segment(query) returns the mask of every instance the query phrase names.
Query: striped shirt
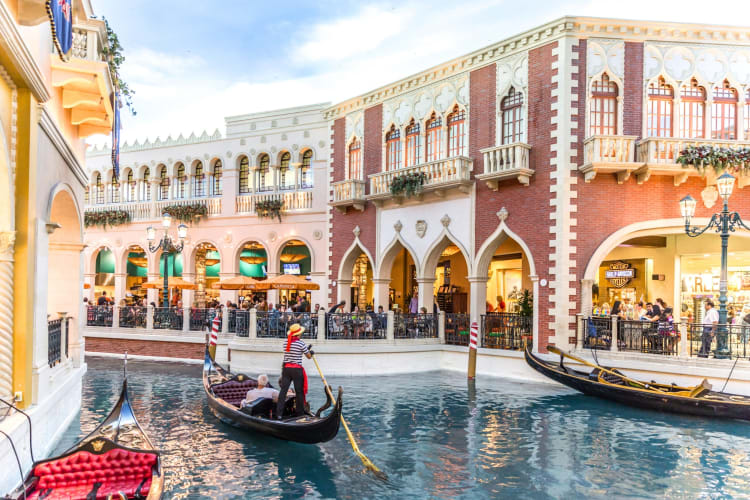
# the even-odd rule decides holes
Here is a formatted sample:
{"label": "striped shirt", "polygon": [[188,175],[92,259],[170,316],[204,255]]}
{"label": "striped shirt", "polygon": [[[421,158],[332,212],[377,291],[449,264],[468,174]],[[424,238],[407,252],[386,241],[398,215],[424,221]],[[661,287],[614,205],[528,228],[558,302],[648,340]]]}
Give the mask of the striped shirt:
{"label": "striped shirt", "polygon": [[298,339],[292,342],[290,348],[289,352],[284,351],[283,363],[291,363],[301,365],[302,363],[302,355],[309,352],[307,345],[303,341]]}

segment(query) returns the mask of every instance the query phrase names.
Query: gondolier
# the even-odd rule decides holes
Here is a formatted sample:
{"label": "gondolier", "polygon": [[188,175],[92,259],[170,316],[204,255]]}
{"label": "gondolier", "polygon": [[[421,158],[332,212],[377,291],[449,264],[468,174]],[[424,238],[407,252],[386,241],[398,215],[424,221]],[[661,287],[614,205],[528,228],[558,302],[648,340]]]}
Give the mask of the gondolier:
{"label": "gondolier", "polygon": [[304,414],[305,402],[305,374],[302,365],[302,359],[303,353],[309,360],[313,353],[309,348],[300,338],[306,329],[300,325],[295,323],[289,327],[287,334],[287,340],[285,348],[280,383],[280,392],[277,405],[277,418],[281,420],[282,416],[287,392],[292,382],[294,383],[296,416],[300,416]]}

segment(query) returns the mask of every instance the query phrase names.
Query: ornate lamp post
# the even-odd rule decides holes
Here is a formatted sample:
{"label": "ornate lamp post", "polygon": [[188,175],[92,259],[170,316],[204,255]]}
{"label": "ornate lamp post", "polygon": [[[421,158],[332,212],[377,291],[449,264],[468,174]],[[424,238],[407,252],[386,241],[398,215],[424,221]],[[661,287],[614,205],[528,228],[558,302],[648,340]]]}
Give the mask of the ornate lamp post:
{"label": "ornate lamp post", "polygon": [[163,249],[164,259],[164,281],[162,294],[164,307],[168,307],[169,303],[168,270],[169,257],[171,256],[174,264],[174,253],[178,253],[182,251],[184,246],[184,241],[187,235],[187,226],[184,224],[180,224],[177,231],[179,240],[179,244],[174,244],[172,237],[168,235],[168,230],[171,225],[172,217],[168,214],[164,212],[162,223],[164,230],[164,234],[161,240],[155,246],[154,243],[156,236],[156,229],[150,225],[147,229],[147,239],[149,243],[149,251],[154,253],[160,249]]}
{"label": "ornate lamp post", "polygon": [[726,172],[717,179],[717,188],[723,201],[723,208],[721,212],[713,214],[708,224],[702,228],[690,226],[690,220],[695,215],[696,200],[689,195],[680,201],[681,214],[685,221],[685,233],[691,237],[697,237],[712,228],[720,235],[722,243],[721,258],[720,292],[719,305],[719,323],[717,331],[717,348],[715,352],[715,358],[730,358],[730,352],[727,347],[728,332],[727,325],[727,309],[728,257],[728,240],[731,232],[735,232],[738,226],[750,231],[748,226],[743,222],[738,212],[730,212],[728,206],[728,200],[732,193],[735,180],[735,177]]}

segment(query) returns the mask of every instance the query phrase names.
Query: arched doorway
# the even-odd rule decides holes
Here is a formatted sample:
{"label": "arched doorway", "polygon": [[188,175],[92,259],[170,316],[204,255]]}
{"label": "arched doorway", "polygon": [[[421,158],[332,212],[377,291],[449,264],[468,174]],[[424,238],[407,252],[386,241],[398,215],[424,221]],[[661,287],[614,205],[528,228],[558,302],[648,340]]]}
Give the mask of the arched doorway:
{"label": "arched doorway", "polygon": [[[279,255],[279,269],[282,274],[297,275],[305,277],[310,275],[312,268],[312,261],[310,249],[304,242],[298,239],[291,239],[282,246]],[[282,304],[292,304],[296,302],[298,294],[307,294],[307,300],[311,302],[311,296],[309,291],[279,290],[278,302]]]}
{"label": "arched doorway", "polygon": [[96,252],[96,256],[94,266],[95,277],[94,282],[94,300],[95,304],[100,303],[99,298],[104,297],[102,301],[111,302],[115,295],[115,274],[116,270],[115,259],[113,251],[107,247],[103,247]]}
{"label": "arched doorway", "polygon": [[[243,244],[240,248],[238,258],[238,267],[240,275],[250,277],[261,280],[266,278],[268,266],[268,254],[264,245],[257,241],[251,241]],[[252,297],[246,292],[238,297],[238,301],[242,303],[251,298],[256,298],[259,300],[266,297],[266,292],[253,292]]]}
{"label": "arched doorway", "polygon": [[469,308],[470,284],[468,280],[470,266],[466,252],[446,234],[436,242],[428,252],[424,262],[423,281],[427,286],[432,280],[432,287],[424,286],[423,291],[424,295],[421,302],[431,313],[434,300],[440,310],[448,314],[468,314]]}
{"label": "arched doorway", "polygon": [[[409,312],[415,308],[410,306],[418,303],[419,286],[417,281],[418,271],[418,266],[412,254],[400,241],[396,240],[384,254],[379,267],[379,277],[389,280],[387,295],[388,309],[398,309],[404,312]],[[412,302],[414,298],[418,302]]]}
{"label": "arched doorway", "polygon": [[145,250],[140,245],[132,245],[125,251],[125,289],[124,298],[127,304],[139,304],[143,299],[144,303],[146,299],[146,291],[140,287],[148,279],[148,257]]}
{"label": "arched doorway", "polygon": [[354,262],[352,270],[352,279],[350,301],[349,303],[356,306],[363,311],[369,308],[374,308],[373,297],[373,269],[369,259],[365,253],[361,252]]}
{"label": "arched doorway", "polygon": [[197,245],[195,252],[195,281],[197,288],[195,295],[195,300],[199,307],[206,307],[206,303],[215,300],[219,300],[219,291],[212,288],[212,284],[218,281],[221,268],[221,258],[216,246],[211,243],[205,242]]}

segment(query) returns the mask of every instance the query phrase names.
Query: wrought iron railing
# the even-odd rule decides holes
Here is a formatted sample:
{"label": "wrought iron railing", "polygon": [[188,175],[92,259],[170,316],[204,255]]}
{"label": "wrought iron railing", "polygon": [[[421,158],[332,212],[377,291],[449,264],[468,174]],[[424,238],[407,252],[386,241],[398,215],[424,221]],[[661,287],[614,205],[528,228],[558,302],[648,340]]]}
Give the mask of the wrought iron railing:
{"label": "wrought iron railing", "polygon": [[394,316],[394,338],[400,339],[433,338],[438,338],[438,319],[436,314],[429,313],[423,314],[410,314],[396,313]]}
{"label": "wrought iron railing", "polygon": [[180,308],[168,308],[160,307],[158,308],[154,308],[153,325],[154,329],[182,330],[183,326],[183,310]]}
{"label": "wrought iron railing", "polygon": [[[688,351],[690,356],[701,357],[713,357],[718,346],[719,325],[694,323],[689,323],[685,325],[687,329]],[[729,356],[733,358],[750,358],[750,325],[744,324],[738,324],[736,325],[726,325],[727,336],[727,340],[726,344]]]}
{"label": "wrought iron railing", "polygon": [[668,322],[636,321],[619,319],[617,323],[617,342],[618,350],[668,355],[677,355],[679,351],[680,334],[678,328],[672,323]]}
{"label": "wrought iron railing", "polygon": [[87,326],[91,326],[112,327],[113,313],[113,307],[108,305],[102,305],[100,306],[89,306],[87,309]]}
{"label": "wrought iron railing", "polygon": [[64,352],[67,359],[69,356],[69,348],[70,326],[70,317],[66,317],[64,322],[65,326],[64,347]]}
{"label": "wrought iron railing", "polygon": [[581,317],[580,320],[581,343],[584,349],[602,349],[609,350],[611,346],[612,328],[612,321],[610,316],[593,316],[591,317]]}
{"label": "wrought iron railing", "polygon": [[384,313],[374,313],[361,312],[357,313],[330,313],[326,315],[326,339],[348,339],[361,340],[384,339],[386,336],[387,324],[387,315]]}
{"label": "wrought iron railing", "polygon": [[283,312],[276,310],[271,311],[257,311],[256,333],[258,338],[286,338],[287,332],[290,326],[297,323],[306,329],[301,338],[311,339],[317,337],[317,316],[306,313],[296,313],[288,311]]}
{"label": "wrought iron railing", "polygon": [[230,320],[229,331],[241,337],[248,337],[249,333],[250,311],[246,309],[234,309],[230,311]]}
{"label": "wrought iron railing", "polygon": [[62,345],[62,319],[48,321],[48,363],[51,368],[61,361]]}
{"label": "wrought iron railing", "polygon": [[147,324],[147,314],[148,308],[139,306],[125,306],[119,308],[119,328],[146,328]]}
{"label": "wrought iron railing", "polygon": [[533,332],[533,320],[532,316],[524,316],[517,313],[488,313],[481,316],[482,324],[482,338],[481,347],[501,349],[516,350],[524,349],[527,344],[531,343]]}
{"label": "wrought iron railing", "polygon": [[[217,310],[213,308],[191,308],[190,312],[189,327],[189,331],[202,331],[209,327],[210,330],[210,324],[217,314]],[[220,317],[219,327],[219,331],[221,331],[221,319]]]}
{"label": "wrought iron railing", "polygon": [[445,315],[445,343],[453,345],[469,345],[470,329],[470,316],[467,314],[454,314],[450,313]]}

